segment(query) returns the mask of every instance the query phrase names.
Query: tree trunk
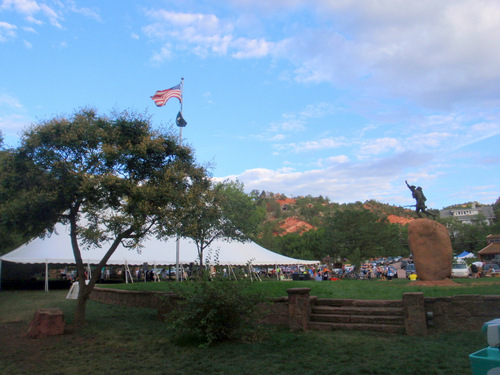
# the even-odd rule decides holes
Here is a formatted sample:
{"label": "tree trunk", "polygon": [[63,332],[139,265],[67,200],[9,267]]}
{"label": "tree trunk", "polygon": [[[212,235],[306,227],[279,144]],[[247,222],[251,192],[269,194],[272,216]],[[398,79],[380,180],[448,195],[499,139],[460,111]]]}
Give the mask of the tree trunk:
{"label": "tree trunk", "polygon": [[[75,310],[74,319],[74,328],[78,328],[84,325],[85,323],[86,304],[88,300],[89,296],[86,292],[85,290],[80,290],[77,301],[77,305]],[[85,289],[87,288],[85,285]]]}
{"label": "tree trunk", "polygon": [[97,281],[100,277],[102,268],[103,268],[120,243],[123,238],[127,238],[133,231],[133,229],[129,228],[118,236],[101,260],[92,276],[87,285],[86,280],[85,271],[76,236],[76,230],[73,230],[71,234],[73,245],[73,249],[79,275],[79,292],[74,317],[74,327],[79,328],[85,324],[86,305]]}

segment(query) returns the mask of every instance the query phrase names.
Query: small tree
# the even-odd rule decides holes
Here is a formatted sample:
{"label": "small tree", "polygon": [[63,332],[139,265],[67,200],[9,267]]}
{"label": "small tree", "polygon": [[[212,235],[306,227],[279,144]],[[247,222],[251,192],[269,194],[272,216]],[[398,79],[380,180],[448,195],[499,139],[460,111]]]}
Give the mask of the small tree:
{"label": "small tree", "polygon": [[266,214],[266,207],[262,205],[257,204],[258,199],[251,195],[244,193],[244,184],[237,180],[233,181],[226,180],[226,181],[216,184],[215,187],[221,197],[220,202],[223,214],[238,230],[250,238],[255,239],[258,237],[258,229],[261,222],[265,220]]}
{"label": "small tree", "polygon": [[267,330],[259,323],[259,319],[263,317],[263,305],[268,299],[266,294],[261,291],[248,291],[243,281],[237,283],[222,279],[208,282],[206,279],[194,284],[192,289],[187,292],[185,288],[180,292],[181,298],[177,308],[166,316],[167,322],[176,339],[185,341],[193,339],[202,346],[206,346],[226,340],[237,339],[248,342],[262,340],[265,336]]}
{"label": "small tree", "polygon": [[[137,248],[147,233],[157,231],[157,225],[160,221],[165,227],[178,208],[181,199],[195,182],[206,178],[204,169],[196,166],[190,149],[179,145],[176,137],[167,132],[154,131],[151,127],[150,119],[140,115],[126,112],[113,114],[109,117],[99,116],[94,109],[82,109],[69,118],[60,117],[35,125],[24,133],[21,145],[13,154],[9,163],[4,163],[1,196],[2,218],[7,217],[9,223],[32,235],[51,231],[56,223],[69,224],[72,246],[79,278],[79,292],[74,322],[77,327],[84,323],[86,304],[104,265],[120,244]],[[87,286],[85,279],[80,245],[105,247],[104,254]]]}
{"label": "small tree", "polygon": [[182,211],[179,211],[178,221],[180,224],[178,227],[178,235],[193,239],[197,247],[199,265],[203,268],[204,260],[204,253],[215,240],[219,239],[229,241],[233,240],[242,241],[248,240],[245,234],[238,229],[233,223],[223,209],[225,196],[223,189],[220,185],[214,185],[206,179],[202,180],[200,179],[193,184],[191,188],[183,198]]}

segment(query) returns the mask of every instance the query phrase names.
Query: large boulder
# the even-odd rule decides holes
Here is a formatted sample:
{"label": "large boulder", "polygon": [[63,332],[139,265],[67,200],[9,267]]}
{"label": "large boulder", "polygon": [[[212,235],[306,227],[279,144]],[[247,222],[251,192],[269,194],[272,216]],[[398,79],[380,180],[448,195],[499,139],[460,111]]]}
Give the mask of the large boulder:
{"label": "large boulder", "polygon": [[448,231],[445,226],[432,220],[426,219],[417,219],[410,223],[408,229],[408,240],[411,253],[412,253],[418,278],[423,281],[434,281],[443,280],[450,277],[451,273],[453,253]]}

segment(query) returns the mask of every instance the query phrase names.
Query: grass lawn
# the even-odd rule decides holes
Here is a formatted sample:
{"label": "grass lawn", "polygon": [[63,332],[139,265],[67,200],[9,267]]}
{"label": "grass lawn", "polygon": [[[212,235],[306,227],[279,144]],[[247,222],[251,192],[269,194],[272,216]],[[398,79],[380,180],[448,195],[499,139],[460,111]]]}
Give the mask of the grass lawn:
{"label": "grass lawn", "polygon": [[[270,329],[269,338],[259,343],[229,342],[207,348],[173,343],[163,323],[158,321],[154,310],[114,306],[90,301],[87,308],[87,325],[77,332],[43,339],[31,339],[23,337],[35,310],[40,307],[60,307],[64,311],[67,324],[71,324],[75,301],[65,299],[67,291],[0,291],[0,374],[140,374],[256,374],[260,373],[279,374],[333,374],[337,375],[358,374],[470,374],[469,354],[487,346],[485,334],[478,332],[468,332],[433,334],[426,337],[411,337],[400,335],[359,332],[308,332],[292,333],[284,329]],[[286,295],[286,287],[311,286],[313,295],[344,298],[399,298],[405,288],[413,288],[402,280],[387,282],[351,280],[338,282],[273,282],[253,283],[252,287],[269,288],[271,294]],[[463,285],[455,290],[456,294],[464,294],[468,291],[478,294],[478,288],[486,290],[484,294],[498,294],[500,284],[496,283],[496,293],[483,280],[479,286],[465,279]],[[424,291],[425,295],[442,293],[433,287]],[[359,295],[345,296],[357,290]],[[369,288],[370,292],[359,292],[363,288]],[[155,283],[140,283],[145,287]],[[373,297],[374,289],[379,295]]]}
{"label": "grass lawn", "polygon": [[[482,278],[480,279],[453,279],[455,286],[425,286],[419,285],[406,279],[395,279],[385,282],[378,279],[370,280],[352,280],[330,281],[279,281],[271,280],[247,283],[248,288],[264,290],[272,297],[287,296],[286,289],[304,287],[311,288],[310,294],[322,298],[357,299],[385,299],[390,300],[401,299],[403,293],[410,292],[423,292],[425,297],[437,297],[464,294],[495,295],[500,294],[500,278]],[[181,283],[169,282],[137,282],[126,284],[109,284],[102,287],[129,290],[175,291],[179,288],[189,288],[190,282]]]}

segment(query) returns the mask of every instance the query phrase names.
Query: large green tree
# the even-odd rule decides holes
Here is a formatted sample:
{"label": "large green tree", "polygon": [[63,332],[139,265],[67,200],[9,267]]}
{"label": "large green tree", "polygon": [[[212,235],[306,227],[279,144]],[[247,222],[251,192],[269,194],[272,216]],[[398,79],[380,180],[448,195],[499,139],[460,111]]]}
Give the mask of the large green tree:
{"label": "large green tree", "polygon": [[257,226],[266,214],[253,204],[252,198],[244,193],[242,184],[236,181],[226,181],[218,183],[210,183],[206,180],[198,180],[183,198],[183,208],[178,219],[178,235],[193,239],[198,249],[198,265],[203,266],[207,260],[217,264],[216,253],[213,259],[205,259],[206,251],[215,240],[235,241],[245,241],[249,239],[250,235],[255,234]]}
{"label": "large green tree", "polygon": [[395,226],[389,224],[386,218],[376,214],[369,210],[362,207],[349,207],[335,213],[327,219],[327,224],[325,228],[325,247],[334,259],[338,257],[347,258],[359,268],[361,261],[374,257],[390,255],[398,251],[399,245],[399,233],[397,233]]}
{"label": "large green tree", "polygon": [[[77,327],[84,323],[86,304],[104,265],[120,244],[137,248],[147,233],[173,234],[168,228],[173,228],[177,217],[176,213],[183,204],[182,199],[193,185],[202,186],[199,182],[206,178],[205,170],[196,165],[191,150],[180,145],[176,137],[169,132],[153,130],[150,119],[143,115],[125,112],[102,116],[92,109],[83,109],[68,117],[58,117],[34,125],[23,134],[20,146],[2,166],[2,176],[0,201],[2,219],[6,225],[14,226],[31,235],[45,233],[52,230],[57,222],[69,225],[72,246],[79,277],[79,292],[74,322]],[[87,285],[85,281],[81,251],[84,246],[103,246],[103,256]]]}
{"label": "large green tree", "polygon": [[324,227],[316,230],[310,230],[303,233],[291,233],[281,236],[275,236],[275,250],[281,254],[295,258],[309,260],[320,260],[329,254],[324,251]]}

